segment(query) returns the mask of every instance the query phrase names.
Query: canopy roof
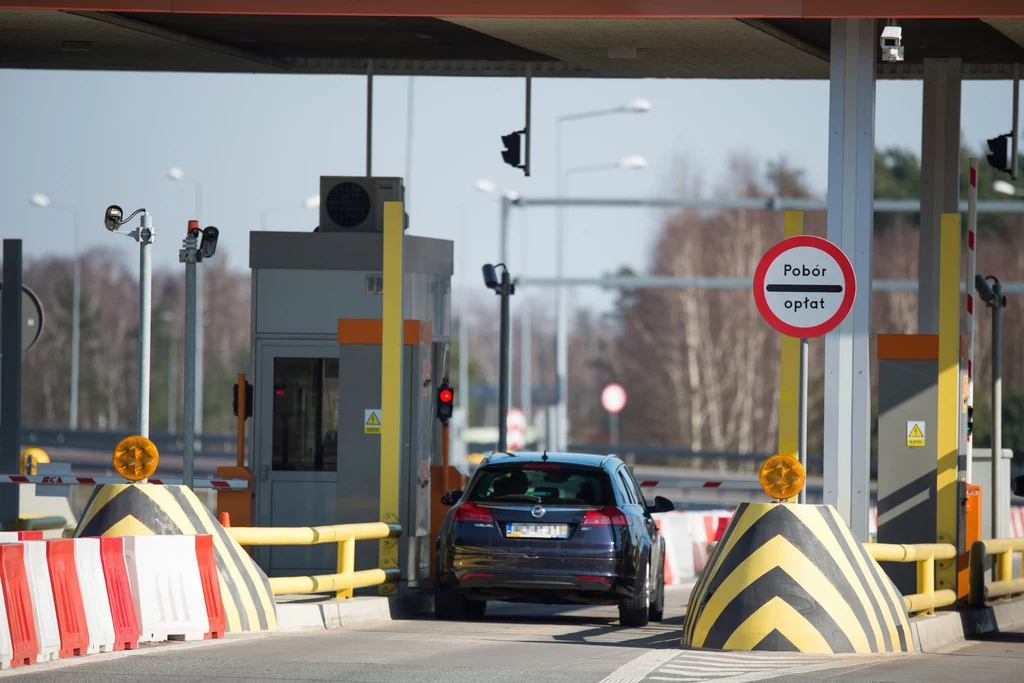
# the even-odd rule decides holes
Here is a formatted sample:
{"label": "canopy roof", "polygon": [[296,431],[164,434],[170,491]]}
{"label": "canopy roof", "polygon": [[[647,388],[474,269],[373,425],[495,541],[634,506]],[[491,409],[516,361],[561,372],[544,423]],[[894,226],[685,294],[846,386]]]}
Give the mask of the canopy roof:
{"label": "canopy roof", "polygon": [[[906,62],[878,64],[879,78],[921,78],[924,57],[959,57],[964,61],[964,78],[1009,78],[1013,63],[1024,63],[1024,3],[1019,0],[976,0],[972,3],[926,0],[507,0],[486,3],[464,0],[173,0],[59,0],[0,3],[0,68],[220,72],[362,74],[372,58],[375,75],[512,76],[530,72],[539,77],[827,79],[830,19],[855,12],[896,18],[903,28]],[[969,10],[978,17],[1001,16],[1005,18],[973,18],[956,15]]]}

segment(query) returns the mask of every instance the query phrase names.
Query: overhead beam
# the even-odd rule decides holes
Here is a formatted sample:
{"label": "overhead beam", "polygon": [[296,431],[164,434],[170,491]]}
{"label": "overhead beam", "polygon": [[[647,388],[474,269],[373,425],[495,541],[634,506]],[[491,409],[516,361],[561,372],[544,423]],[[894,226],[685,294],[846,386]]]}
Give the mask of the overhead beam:
{"label": "overhead beam", "polygon": [[[922,18],[928,19],[1024,17],[1024,6],[1017,0],[975,0],[969,3],[928,0],[863,0],[853,3],[846,0],[693,0],[683,3],[676,0],[650,0],[644,3],[626,2],[622,0],[519,0],[502,3],[480,3],[476,0],[378,0],[370,4],[363,0],[134,0],[117,3],[126,11],[207,14],[244,14],[411,17],[634,18],[809,18],[872,19],[877,17]],[[0,9],[57,9],[77,11],[92,11],[108,9],[112,3],[107,0],[17,0],[0,4]]]}
{"label": "overhead beam", "polygon": [[75,11],[67,11],[66,14],[91,20],[159,38],[181,45],[218,54],[283,72],[287,72],[291,70],[287,62],[232,46],[157,26],[146,22],[107,12]]}
{"label": "overhead beam", "polygon": [[815,57],[826,63],[829,61],[829,55],[827,51],[823,50],[780,29],[760,19],[739,19],[740,23],[747,25],[775,38],[780,41],[805,53]]}

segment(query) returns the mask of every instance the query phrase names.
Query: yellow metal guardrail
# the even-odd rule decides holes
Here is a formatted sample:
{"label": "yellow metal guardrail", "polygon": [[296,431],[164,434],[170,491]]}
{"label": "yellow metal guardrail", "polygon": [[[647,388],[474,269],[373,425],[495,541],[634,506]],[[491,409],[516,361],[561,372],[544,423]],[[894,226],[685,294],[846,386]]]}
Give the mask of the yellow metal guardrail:
{"label": "yellow metal guardrail", "polygon": [[917,566],[917,593],[903,597],[908,613],[934,614],[934,609],[954,605],[957,600],[957,593],[952,589],[935,590],[935,560],[951,560],[957,557],[956,547],[951,544],[894,544],[864,543],[863,546],[871,557],[878,562],[915,562]]}
{"label": "yellow metal guardrail", "polygon": [[399,569],[374,569],[355,572],[355,542],[364,540],[397,539],[403,531],[399,524],[365,523],[311,527],[284,527],[272,528],[250,527],[225,527],[226,531],[242,546],[285,545],[307,545],[329,543],[338,543],[337,574],[295,577],[269,577],[272,594],[277,595],[298,595],[334,591],[337,599],[352,599],[354,589],[396,582],[399,578]]}
{"label": "yellow metal guardrail", "polygon": [[[974,541],[970,550],[969,561],[969,604],[982,607],[988,598],[1004,597],[1024,593],[1024,578],[1013,579],[1013,554],[1024,553],[1024,539],[995,539]],[[996,580],[985,584],[985,569],[984,564],[986,556],[995,556]]]}

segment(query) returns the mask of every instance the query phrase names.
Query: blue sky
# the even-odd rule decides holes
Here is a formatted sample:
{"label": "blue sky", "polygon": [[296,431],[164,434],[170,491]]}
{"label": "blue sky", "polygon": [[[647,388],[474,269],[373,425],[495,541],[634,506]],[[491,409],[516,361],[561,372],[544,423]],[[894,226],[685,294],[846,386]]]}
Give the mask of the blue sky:
{"label": "blue sky", "polygon": [[[177,253],[187,220],[194,217],[192,186],[166,178],[170,166],[180,167],[203,188],[203,223],[221,228],[221,247],[233,268],[247,268],[247,231],[258,228],[262,209],[296,208],[268,216],[270,230],[310,230],[318,223],[315,212],[301,208],[304,198],[318,191],[319,176],[365,174],[365,80],[361,77],[107,73],[0,70],[0,237],[22,237],[27,258],[71,253],[70,216],[28,204],[35,191],[81,209],[83,247],[101,247],[135,260],[136,243],[102,228],[103,208],[115,202],[129,212],[144,205],[153,215],[158,231],[154,266],[178,268]],[[603,117],[566,124],[564,144],[565,166],[600,164],[638,153],[649,161],[647,170],[599,172],[573,177],[572,193],[584,196],[663,196],[672,192],[680,161],[702,176],[705,192],[720,187],[729,152],[748,153],[763,162],[783,155],[806,170],[811,186],[821,194],[826,190],[828,82],[664,80],[533,80],[532,177],[501,163],[500,135],[522,127],[524,86],[521,79],[416,78],[411,176],[407,182],[411,233],[455,240],[460,206],[466,206],[469,283],[476,289],[480,263],[497,258],[497,200],[474,191],[479,177],[526,196],[554,195],[554,122],[557,115],[608,108],[642,96],[654,105],[650,113]],[[626,265],[643,269],[662,214],[645,210],[574,209],[568,212],[568,275],[591,276]],[[376,77],[373,175],[406,175],[407,77]],[[878,145],[901,145],[920,152],[922,83],[885,81],[878,84],[876,126]],[[963,84],[962,130],[973,144],[1010,129],[1011,83],[1000,81]],[[511,269],[515,275],[552,275],[553,210],[514,211]],[[594,289],[577,301],[599,307],[609,300]],[[466,280],[457,271],[455,287]]]}

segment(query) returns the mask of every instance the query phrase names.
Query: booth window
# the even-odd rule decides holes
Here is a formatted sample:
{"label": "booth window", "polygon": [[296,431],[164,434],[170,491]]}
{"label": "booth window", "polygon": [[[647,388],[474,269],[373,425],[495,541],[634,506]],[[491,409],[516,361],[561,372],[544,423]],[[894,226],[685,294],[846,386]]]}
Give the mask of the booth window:
{"label": "booth window", "polygon": [[339,383],[339,363],[337,359],[275,358],[274,363],[273,436],[273,470],[281,471],[337,472],[337,438]]}

